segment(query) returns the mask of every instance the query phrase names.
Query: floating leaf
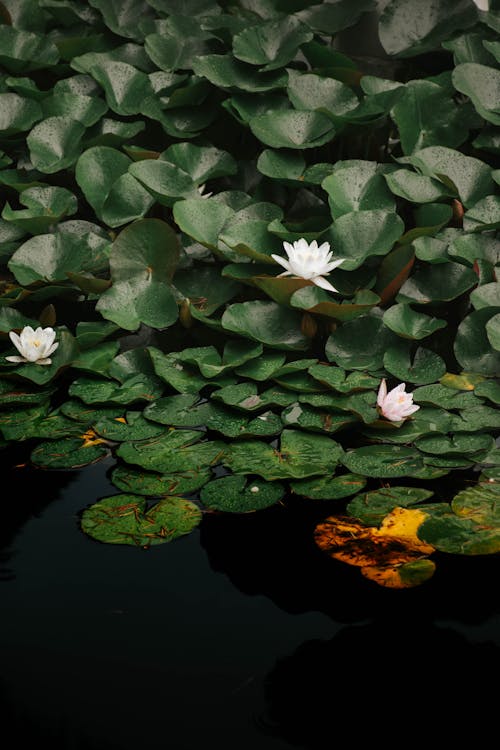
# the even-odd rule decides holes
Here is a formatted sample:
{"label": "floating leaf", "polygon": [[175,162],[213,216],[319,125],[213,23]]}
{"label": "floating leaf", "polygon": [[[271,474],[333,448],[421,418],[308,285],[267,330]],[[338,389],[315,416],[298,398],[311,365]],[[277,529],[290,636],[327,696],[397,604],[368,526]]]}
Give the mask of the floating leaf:
{"label": "floating leaf", "polygon": [[446,365],[442,357],[433,351],[420,346],[412,354],[410,343],[401,342],[388,348],[384,354],[383,363],[385,368],[402,382],[407,381],[421,385],[435,382],[441,378],[446,371]]}
{"label": "floating leaf", "polygon": [[312,32],[300,23],[296,16],[290,15],[276,21],[271,20],[258,25],[247,28],[234,36],[233,41],[233,53],[236,58],[250,64],[261,66],[261,71],[270,71],[282,67],[295,57],[298,49],[302,43],[310,41],[313,37]]}
{"label": "floating leaf", "polygon": [[307,350],[310,341],[301,333],[301,316],[294,311],[286,309],[273,302],[257,301],[234,303],[227,308],[222,317],[222,324],[225,329],[275,348],[289,350]]}
{"label": "floating leaf", "polygon": [[394,201],[384,181],[384,177],[379,170],[376,162],[357,160],[338,161],[333,168],[333,172],[323,180],[322,187],[328,193],[330,208],[334,219],[354,211],[379,210],[394,210]]}
{"label": "floating leaf", "polygon": [[478,280],[476,274],[469,268],[459,263],[448,262],[435,265],[421,266],[402,286],[396,300],[403,303],[410,302],[421,304],[442,301],[450,301],[456,298],[476,285]]}
{"label": "floating leaf", "polygon": [[67,116],[55,116],[46,118],[34,126],[27,137],[27,144],[29,148],[31,161],[34,167],[44,173],[53,174],[68,168],[75,163],[81,151],[81,143],[86,127],[79,121]]}
{"label": "floating leaf", "polygon": [[90,438],[89,440],[80,438],[67,437],[59,440],[50,440],[43,442],[32,451],[30,457],[32,463],[36,466],[46,469],[61,469],[66,470],[77,469],[89,465],[105,458],[109,453],[108,447],[102,440]]}
{"label": "floating leaf", "polygon": [[500,106],[498,100],[498,91],[500,87],[500,71],[493,67],[473,62],[468,62],[456,66],[452,74],[452,80],[456,89],[470,98],[479,115],[486,120],[496,125],[500,125]]}
{"label": "floating leaf", "polygon": [[420,313],[412,309],[409,304],[394,304],[384,314],[383,321],[386,326],[403,338],[420,340],[431,335],[440,329],[444,328],[447,324],[445,320],[434,318],[423,313]]}
{"label": "floating leaf", "polygon": [[232,443],[223,459],[223,464],[229,467],[234,474],[256,474],[268,480],[291,478],[301,478],[328,473],[332,473],[342,454],[342,447],[330,438],[317,435],[312,435],[293,430],[284,430],[281,436],[280,449],[275,449],[266,443],[255,440],[246,440],[236,443]]}
{"label": "floating leaf", "polygon": [[264,92],[282,88],[286,85],[287,77],[283,71],[260,72],[250,65],[237,60],[231,55],[210,54],[199,57],[191,64],[196,75],[207,78],[212,84],[223,89],[254,92]]}
{"label": "floating leaf", "polygon": [[123,492],[149,496],[176,495],[188,494],[197,491],[212,478],[210,469],[188,470],[184,472],[165,474],[150,473],[124,466],[118,466],[112,472],[111,479],[114,485]]}
{"label": "floating leaf", "polygon": [[384,210],[361,210],[344,214],[336,220],[327,236],[335,250],[335,254],[346,259],[342,265],[342,270],[353,270],[359,268],[369,256],[387,255],[394,245],[402,236],[404,229],[404,224],[400,217],[392,211]]}
{"label": "floating leaf", "polygon": [[106,319],[110,320],[126,330],[136,330],[141,323],[157,328],[165,328],[177,321],[178,313],[177,303],[168,281],[172,277],[178,258],[179,250],[176,235],[169,225],[159,219],[145,219],[136,222],[123,230],[113,244],[110,259],[111,272],[113,283],[112,287],[102,295],[96,307]]}
{"label": "floating leaf", "polygon": [[37,121],[42,119],[43,115],[42,111],[38,103],[28,98],[25,98],[15,93],[0,93],[0,129],[4,137],[30,130]]}
{"label": "floating leaf", "polygon": [[[495,337],[495,323],[491,324],[497,316],[497,308],[486,307],[475,311],[466,316],[459,325],[454,344],[454,350],[457,360],[464,369],[481,374],[494,376],[500,374],[500,351],[494,347],[495,340],[498,346],[498,341]],[[492,334],[489,334],[488,325],[491,326]],[[493,337],[493,343],[489,337]]]}
{"label": "floating leaf", "polygon": [[316,526],[314,537],[319,548],[334,558],[361,568],[362,574],[384,586],[399,588],[405,588],[420,584],[434,572],[434,566],[425,566],[416,573],[413,567],[413,575],[403,571],[406,567],[420,564],[434,551],[434,547],[420,540],[416,533],[426,516],[421,510],[402,508],[396,508],[384,520],[380,528],[366,526],[351,518],[331,516]]}
{"label": "floating leaf", "polygon": [[8,24],[3,23],[0,27],[0,64],[12,73],[17,74],[53,66],[59,61],[59,54],[57,48],[47,37],[25,30],[15,28]]}
{"label": "floating leaf", "polygon": [[104,404],[108,403],[123,404],[130,404],[140,401],[153,401],[161,396],[163,391],[162,385],[158,379],[146,374],[138,374],[127,379],[121,384],[108,380],[103,380],[83,376],[74,380],[69,387],[69,395],[79,398],[87,404]]}
{"label": "floating leaf", "polygon": [[134,495],[126,494],[118,494],[101,500],[84,510],[81,519],[81,528],[88,535],[100,542],[115,544],[124,544],[145,548],[171,541],[192,531],[201,522],[201,510],[193,503],[181,497],[168,497],[150,507],[146,507],[146,501]]}
{"label": "floating leaf", "polygon": [[271,483],[258,480],[247,483],[245,476],[224,476],[210,482],[203,487],[200,494],[200,499],[204,506],[212,510],[234,513],[244,513],[258,511],[274,505],[281,500],[284,494],[284,487],[276,482]]}
{"label": "floating leaf", "polygon": [[442,183],[426,175],[420,175],[405,169],[399,169],[384,175],[389,188],[394,194],[414,203],[428,203],[438,201],[454,195],[453,191]]}
{"label": "floating leaf", "polygon": [[364,476],[347,473],[337,476],[316,477],[312,479],[305,479],[290,482],[290,486],[293,492],[301,496],[314,500],[332,500],[341,499],[353,495],[363,489],[367,481]]}
{"label": "floating leaf", "polygon": [[141,412],[135,411],[127,411],[123,417],[117,418],[109,418],[104,417],[95,421],[93,425],[93,429],[98,435],[107,440],[114,442],[121,442],[138,440],[152,438],[164,433],[164,428],[145,419]]}
{"label": "floating leaf", "polygon": [[341,461],[351,472],[371,477],[382,478],[387,478],[413,475],[423,467],[423,460],[418,451],[408,447],[393,445],[378,445],[376,446],[367,446],[348,451],[342,456]]}
{"label": "floating leaf", "polygon": [[250,120],[250,127],[254,135],[262,142],[274,148],[283,148],[302,149],[319,147],[332,140],[336,134],[336,129],[328,117],[318,112],[290,110],[276,110],[255,117]]}
{"label": "floating leaf", "polygon": [[325,77],[311,73],[303,73],[290,69],[288,73],[288,96],[296,110],[317,111],[324,113],[334,121],[348,116],[350,112],[358,106],[359,100],[352,90],[342,82],[333,78]]}
{"label": "floating leaf", "polygon": [[117,455],[125,461],[159,473],[183,472],[187,470],[197,470],[207,468],[221,462],[227,450],[226,444],[220,441],[213,441],[197,442],[203,437],[203,433],[190,430],[172,430],[155,438],[134,442],[124,442],[117,449]]}
{"label": "floating leaf", "polygon": [[35,187],[24,190],[19,197],[20,202],[26,208],[18,210],[12,210],[8,202],[5,205],[2,212],[2,218],[6,221],[11,222],[20,228],[32,234],[41,234],[50,230],[65,216],[74,214],[78,207],[76,196],[67,189],[56,186],[49,186],[45,187]]}
{"label": "floating leaf", "polygon": [[348,503],[346,510],[352,516],[356,517],[368,526],[378,526],[389,513],[396,508],[407,507],[421,502],[431,497],[434,493],[429,490],[413,487],[394,486],[370,491],[358,495]]}
{"label": "floating leaf", "polygon": [[396,338],[395,334],[385,327],[381,319],[374,316],[364,315],[352,321],[345,323],[329,336],[326,344],[325,351],[328,360],[346,369],[376,370],[382,367],[384,354],[388,347],[395,342]]}

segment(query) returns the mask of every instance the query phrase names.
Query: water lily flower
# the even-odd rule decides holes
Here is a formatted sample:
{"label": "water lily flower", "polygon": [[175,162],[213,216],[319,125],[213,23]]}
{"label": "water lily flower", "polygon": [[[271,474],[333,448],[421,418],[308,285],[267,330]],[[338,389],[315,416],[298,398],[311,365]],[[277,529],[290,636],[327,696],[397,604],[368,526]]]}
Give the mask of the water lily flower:
{"label": "water lily flower", "polygon": [[212,192],[206,193],[204,192],[205,190],[206,185],[204,183],[197,188],[199,195],[203,198],[208,198],[212,196],[213,194]]}
{"label": "water lily flower", "polygon": [[480,11],[488,11],[489,9],[489,0],[473,0],[473,1]]}
{"label": "water lily flower", "polygon": [[323,277],[342,263],[345,259],[332,260],[333,254],[330,250],[330,245],[327,241],[318,246],[316,239],[309,244],[303,237],[302,238],[292,244],[285,241],[283,244],[289,260],[275,254],[270,256],[287,270],[278,276],[294,276],[312,281],[316,285],[326,290],[337,292],[331,283]]}
{"label": "water lily flower", "polygon": [[21,356],[17,355],[4,357],[7,361],[18,363],[35,363],[41,365],[50,365],[52,361],[49,356],[58,348],[59,343],[54,343],[56,336],[56,332],[50,327],[44,329],[39,327],[35,330],[30,326],[24,327],[19,335],[12,331],[9,332],[9,336],[12,342],[19,352]]}
{"label": "water lily flower", "polygon": [[386,379],[382,379],[377,396],[377,404],[382,415],[391,421],[400,421],[417,411],[421,407],[413,404],[413,397],[411,393],[405,393],[406,383],[401,383],[387,393]]}

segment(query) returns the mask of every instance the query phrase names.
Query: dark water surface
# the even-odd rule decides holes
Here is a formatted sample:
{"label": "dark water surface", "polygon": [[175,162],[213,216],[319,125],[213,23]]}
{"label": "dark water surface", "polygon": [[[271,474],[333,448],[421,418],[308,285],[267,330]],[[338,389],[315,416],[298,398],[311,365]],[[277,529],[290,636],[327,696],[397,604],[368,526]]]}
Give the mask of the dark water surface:
{"label": "dark water surface", "polygon": [[[54,750],[93,748],[130,750],[136,748],[276,750],[335,747],[341,737],[374,738],[399,713],[423,733],[437,715],[444,722],[448,739],[472,729],[478,741],[494,722],[500,650],[499,558],[439,558],[435,578],[416,590],[391,592],[363,579],[357,570],[327,558],[314,547],[311,531],[319,517],[293,504],[246,516],[207,515],[196,533],[149,550],[98,544],[79,530],[79,513],[99,498],[117,492],[107,477],[113,465],[111,459],[75,472],[43,472],[24,467],[9,469],[13,458],[4,473],[0,570],[0,691],[3,733],[14,732],[16,746],[46,744]],[[12,477],[7,493],[5,475]]]}

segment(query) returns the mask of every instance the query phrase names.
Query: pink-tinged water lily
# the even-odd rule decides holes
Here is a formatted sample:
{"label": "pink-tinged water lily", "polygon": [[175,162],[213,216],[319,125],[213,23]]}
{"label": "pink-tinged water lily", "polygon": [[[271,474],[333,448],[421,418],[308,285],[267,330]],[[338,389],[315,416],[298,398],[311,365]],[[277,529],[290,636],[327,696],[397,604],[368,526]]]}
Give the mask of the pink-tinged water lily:
{"label": "pink-tinged water lily", "polygon": [[35,363],[41,365],[50,365],[52,361],[49,356],[58,348],[59,344],[55,343],[56,333],[53,329],[49,327],[44,329],[39,327],[35,330],[30,326],[24,327],[19,335],[12,331],[9,332],[9,336],[12,342],[21,355],[8,356],[4,358],[10,362],[21,363]]}
{"label": "pink-tinged water lily", "polygon": [[377,398],[377,402],[381,415],[392,421],[400,421],[417,411],[421,407],[413,404],[413,397],[411,393],[405,393],[406,383],[401,383],[388,392],[385,379],[382,379],[379,389]]}
{"label": "pink-tinged water lily", "polygon": [[278,276],[293,276],[309,280],[314,284],[326,290],[335,292],[339,291],[323,277],[343,263],[345,259],[332,260],[333,254],[327,241],[318,246],[316,239],[309,244],[306,239],[302,238],[292,244],[285,241],[283,244],[289,260],[275,254],[270,255],[274,260],[287,270]]}

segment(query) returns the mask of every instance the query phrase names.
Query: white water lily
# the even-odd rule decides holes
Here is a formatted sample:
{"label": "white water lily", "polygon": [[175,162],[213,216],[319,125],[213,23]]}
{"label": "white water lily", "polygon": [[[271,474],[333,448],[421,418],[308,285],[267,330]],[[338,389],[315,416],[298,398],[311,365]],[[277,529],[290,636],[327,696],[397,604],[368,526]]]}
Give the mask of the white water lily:
{"label": "white water lily", "polygon": [[489,9],[489,0],[473,0],[473,1],[480,11],[488,11]]}
{"label": "white water lily", "polygon": [[377,399],[377,404],[382,415],[391,421],[400,421],[417,411],[421,407],[413,404],[413,398],[412,393],[405,393],[406,383],[401,383],[388,392],[385,379],[382,379],[379,389]]}
{"label": "white water lily", "polygon": [[41,365],[50,365],[52,361],[49,356],[58,348],[59,343],[54,343],[56,336],[56,332],[50,327],[44,329],[39,327],[35,330],[30,326],[24,327],[19,335],[12,331],[9,332],[9,336],[12,342],[21,355],[8,356],[4,358],[10,362],[21,363],[35,363]]}
{"label": "white water lily", "polygon": [[339,291],[323,277],[343,263],[345,259],[332,260],[333,254],[327,241],[318,246],[316,239],[309,244],[306,239],[302,238],[292,244],[285,241],[283,244],[289,260],[275,254],[270,255],[274,260],[287,270],[278,276],[294,276],[312,281],[316,285],[326,290],[335,292]]}
{"label": "white water lily", "polygon": [[212,196],[213,194],[212,192],[206,193],[204,192],[206,187],[204,183],[197,188],[198,192],[202,198],[208,198]]}

